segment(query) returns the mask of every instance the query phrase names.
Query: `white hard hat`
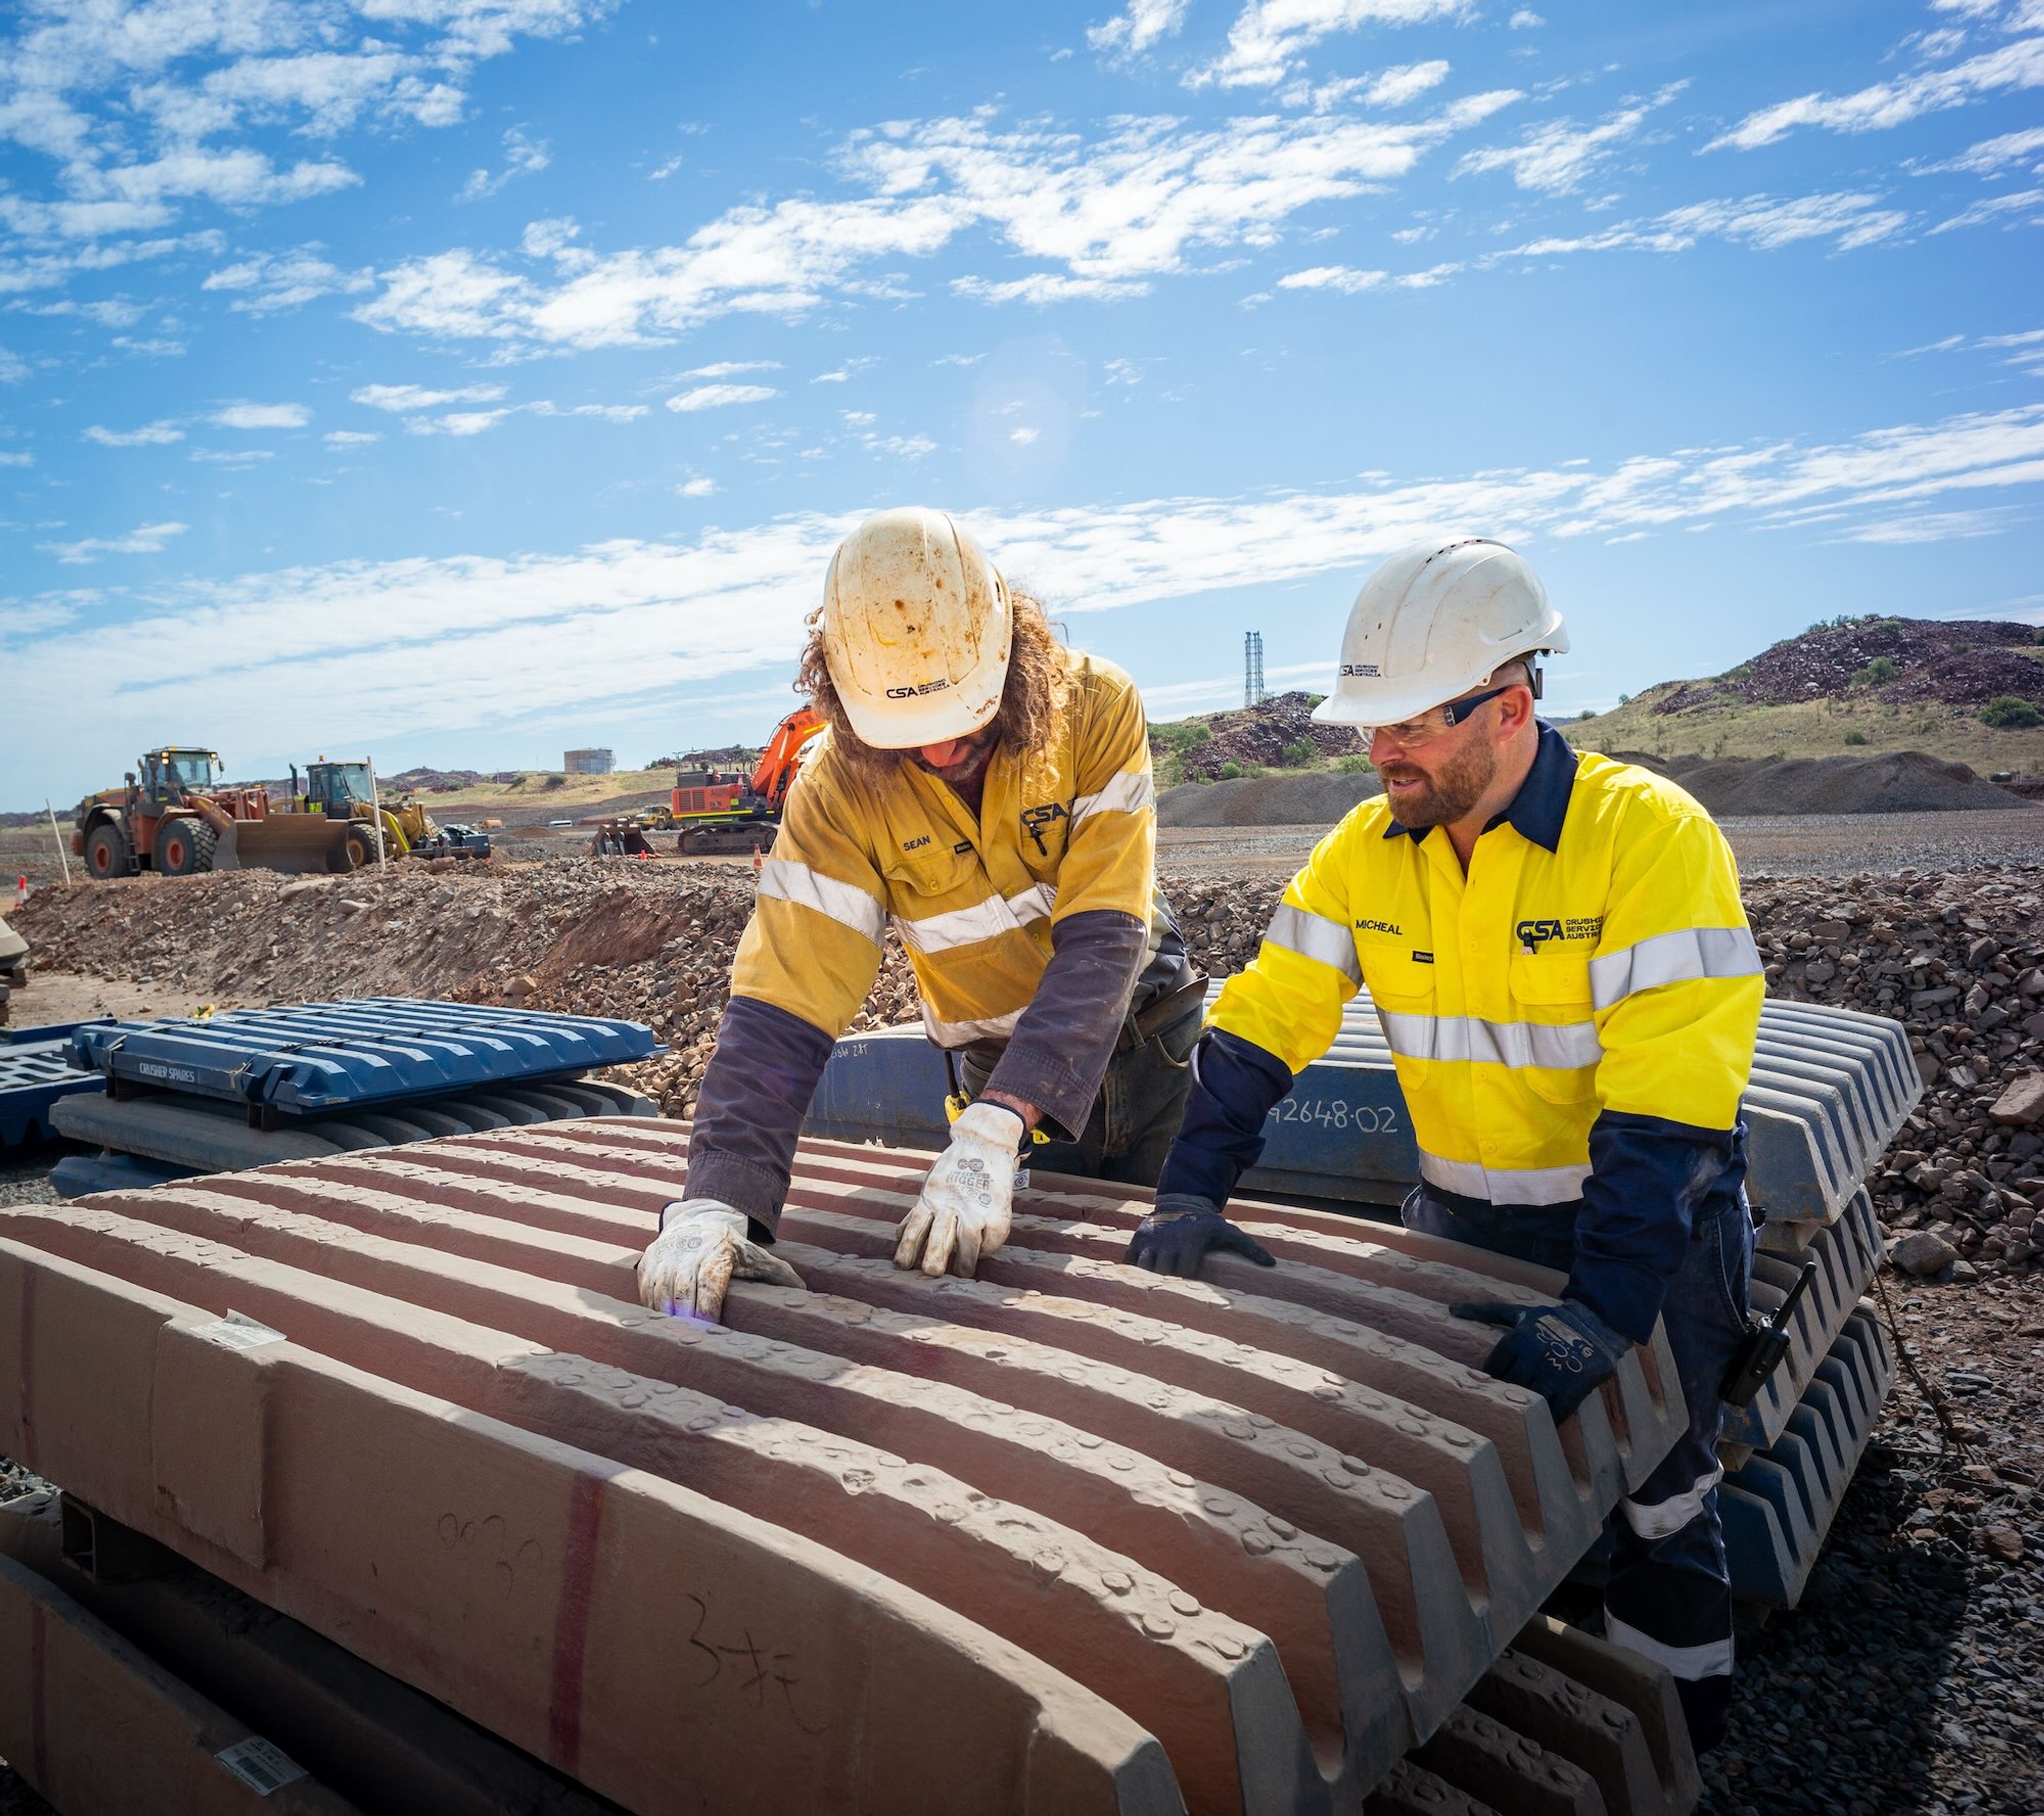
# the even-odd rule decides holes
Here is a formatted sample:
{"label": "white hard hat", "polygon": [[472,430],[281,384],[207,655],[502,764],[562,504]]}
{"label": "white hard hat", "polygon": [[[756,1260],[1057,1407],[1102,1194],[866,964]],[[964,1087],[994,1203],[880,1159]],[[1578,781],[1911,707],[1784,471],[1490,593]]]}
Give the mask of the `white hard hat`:
{"label": "white hard hat", "polygon": [[1364,583],[1354,604],[1344,631],[1337,687],[1312,712],[1316,720],[1372,726],[1399,724],[1476,689],[1496,669],[1512,658],[1570,648],[1562,617],[1550,605],[1542,584],[1523,557],[1500,542],[1483,538],[1443,536],[1406,547],[1387,558]]}
{"label": "white hard hat", "polygon": [[992,720],[1001,705],[1012,650],[1012,614],[1007,585],[976,539],[940,511],[909,506],[867,517],[839,545],[827,577],[822,624],[826,659],[832,684],[858,737],[875,749],[903,749],[947,742],[975,732]]}

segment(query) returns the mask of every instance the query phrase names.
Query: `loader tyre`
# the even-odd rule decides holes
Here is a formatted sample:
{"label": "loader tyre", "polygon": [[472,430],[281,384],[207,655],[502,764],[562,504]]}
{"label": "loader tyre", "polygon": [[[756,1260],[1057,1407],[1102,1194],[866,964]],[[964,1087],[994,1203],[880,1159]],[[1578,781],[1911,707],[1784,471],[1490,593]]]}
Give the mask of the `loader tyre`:
{"label": "loader tyre", "polygon": [[214,828],[202,820],[192,817],[167,816],[159,827],[154,852],[154,866],[159,874],[179,877],[211,870],[218,836]]}
{"label": "loader tyre", "polygon": [[83,856],[88,873],[95,879],[107,879],[128,875],[133,868],[133,855],[121,827],[111,822],[103,822],[94,827],[86,839]]}
{"label": "loader tyre", "polygon": [[344,847],[349,870],[358,870],[375,866],[377,861],[376,837],[374,829],[366,822],[352,823],[347,834]]}

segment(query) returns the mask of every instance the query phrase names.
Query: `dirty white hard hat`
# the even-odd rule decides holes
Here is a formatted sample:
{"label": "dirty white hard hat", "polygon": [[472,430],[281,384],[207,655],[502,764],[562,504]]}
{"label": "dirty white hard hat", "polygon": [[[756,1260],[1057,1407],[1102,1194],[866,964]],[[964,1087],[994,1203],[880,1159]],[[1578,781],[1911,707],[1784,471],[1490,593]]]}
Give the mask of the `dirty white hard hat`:
{"label": "dirty white hard hat", "polygon": [[1315,720],[1366,725],[1397,724],[1477,689],[1496,668],[1513,658],[1570,648],[1562,618],[1550,605],[1541,582],[1522,556],[1500,542],[1485,538],[1446,536],[1407,547],[1387,558],[1364,583],[1351,609],[1344,633],[1336,689],[1313,712]]}
{"label": "dirty white hard hat", "polygon": [[876,749],[903,749],[947,742],[978,731],[993,718],[1000,706],[1011,656],[1013,616],[1007,585],[976,539],[941,511],[909,506],[867,517],[843,540],[833,557],[826,583],[822,623],[826,660],[833,685],[859,738]]}

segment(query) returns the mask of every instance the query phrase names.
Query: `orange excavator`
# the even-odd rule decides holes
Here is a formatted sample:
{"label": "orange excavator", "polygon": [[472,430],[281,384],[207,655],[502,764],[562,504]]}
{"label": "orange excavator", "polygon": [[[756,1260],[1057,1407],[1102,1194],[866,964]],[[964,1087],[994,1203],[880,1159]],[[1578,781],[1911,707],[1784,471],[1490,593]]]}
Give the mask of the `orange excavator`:
{"label": "orange excavator", "polygon": [[782,720],[749,777],[707,767],[678,769],[670,799],[673,817],[680,827],[676,848],[683,855],[749,852],[771,848],[789,789],[797,777],[805,747],[823,729],[822,721],[811,707],[804,705]]}

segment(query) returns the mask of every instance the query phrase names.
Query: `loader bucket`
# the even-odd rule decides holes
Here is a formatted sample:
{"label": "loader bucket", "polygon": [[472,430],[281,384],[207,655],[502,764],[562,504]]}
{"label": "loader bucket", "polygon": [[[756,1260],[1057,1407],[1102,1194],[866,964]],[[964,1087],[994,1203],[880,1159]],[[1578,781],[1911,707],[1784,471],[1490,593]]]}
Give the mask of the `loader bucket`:
{"label": "loader bucket", "polygon": [[352,867],[346,845],[350,822],[316,814],[275,815],[263,820],[232,821],[217,841],[213,866],[215,870],[263,869],[292,873],[346,873]]}

